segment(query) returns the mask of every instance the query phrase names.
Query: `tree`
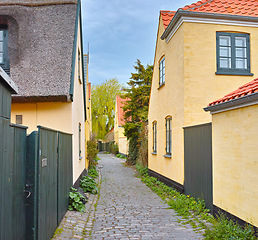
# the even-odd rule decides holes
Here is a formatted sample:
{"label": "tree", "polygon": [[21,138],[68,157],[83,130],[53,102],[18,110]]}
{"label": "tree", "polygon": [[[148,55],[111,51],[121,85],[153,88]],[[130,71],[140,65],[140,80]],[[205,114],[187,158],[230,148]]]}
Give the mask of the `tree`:
{"label": "tree", "polygon": [[139,143],[138,141],[140,132],[143,127],[143,122],[146,122],[148,117],[148,109],[150,93],[151,84],[153,69],[153,65],[147,65],[145,68],[142,64],[138,58],[135,67],[136,72],[131,74],[131,78],[127,83],[130,87],[124,90],[127,92],[124,94],[123,98],[128,98],[131,100],[125,102],[123,109],[125,112],[125,123],[124,127],[125,131],[125,135],[129,140],[129,152],[128,161],[135,163],[138,155],[139,147]]}
{"label": "tree", "polygon": [[94,85],[92,88],[92,124],[93,132],[96,133],[98,139],[104,139],[105,135],[114,127],[115,109],[115,103],[116,95],[120,94],[121,92],[121,86],[117,79],[113,77],[113,79],[106,80],[105,82],[98,85]]}

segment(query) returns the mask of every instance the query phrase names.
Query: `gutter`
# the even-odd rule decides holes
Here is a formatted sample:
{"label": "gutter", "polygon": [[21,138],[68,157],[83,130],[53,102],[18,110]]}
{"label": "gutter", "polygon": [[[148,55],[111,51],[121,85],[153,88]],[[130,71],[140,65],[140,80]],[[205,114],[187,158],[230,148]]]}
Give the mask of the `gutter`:
{"label": "gutter", "polygon": [[163,40],[167,37],[173,28],[180,18],[181,17],[196,17],[205,18],[203,17],[214,19],[233,20],[251,22],[258,22],[258,17],[241,16],[237,15],[221,14],[211,13],[199,12],[187,11],[180,9],[176,12],[176,13],[172,20],[162,35],[161,38]]}
{"label": "gutter", "polygon": [[258,104],[258,92],[256,92],[242,97],[225,102],[210,106],[203,108],[205,112],[210,111],[211,114],[213,114],[226,111],[249,106]]}

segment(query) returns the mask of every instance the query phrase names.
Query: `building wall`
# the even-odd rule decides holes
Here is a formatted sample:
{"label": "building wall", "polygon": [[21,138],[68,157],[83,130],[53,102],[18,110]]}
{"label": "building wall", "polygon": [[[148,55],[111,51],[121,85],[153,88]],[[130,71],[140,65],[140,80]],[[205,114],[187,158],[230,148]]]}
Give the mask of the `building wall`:
{"label": "building wall", "polygon": [[72,129],[71,127],[72,123],[71,112],[72,107],[72,103],[55,103],[52,102],[48,103],[13,103],[11,107],[11,122],[16,124],[16,115],[22,115],[23,120],[22,125],[28,126],[28,135],[32,132],[37,130],[37,126],[39,125],[68,133],[72,133]]}
{"label": "building wall", "polygon": [[[210,122],[212,118],[208,112],[203,111],[203,107],[207,106],[207,104],[215,99],[219,99],[228,93],[236,89],[240,86],[254,79],[258,73],[258,56],[254,53],[258,52],[258,45],[256,44],[258,40],[258,28],[236,26],[232,26],[213,24],[183,23],[184,27],[184,79],[185,85],[184,90],[184,102],[185,110],[184,125],[188,126]],[[216,75],[217,68],[216,63],[216,31],[250,33],[251,70],[254,76],[248,76]]]}
{"label": "building wall", "polygon": [[120,126],[119,125],[118,120],[117,101],[116,99],[115,114],[114,132],[114,140],[116,144],[117,144],[119,149],[119,153],[126,154],[127,156],[129,148],[129,143],[126,136],[124,134],[124,127]]}
{"label": "building wall", "polygon": [[129,147],[129,143],[127,139],[127,137],[123,136],[125,137],[120,137],[119,140],[119,145],[118,143],[119,149],[119,153],[121,153],[127,155],[128,153]]}
{"label": "building wall", "polygon": [[[160,21],[155,56],[149,112],[149,168],[154,171],[181,184],[184,184],[184,148],[183,127],[211,122],[211,115],[202,109],[210,102],[223,96],[257,76],[258,62],[258,58],[255,54],[258,50],[258,28],[212,24],[184,22],[177,31],[168,43],[160,38],[164,30],[162,21]],[[216,31],[220,31],[250,33],[251,71],[255,76],[242,76],[216,75]],[[165,118],[172,115],[172,154],[171,158],[164,157],[165,151]],[[165,54],[165,85],[159,88],[159,62]],[[152,154],[153,139],[152,122],[157,120],[157,155]]]}
{"label": "building wall", "polygon": [[258,163],[257,159],[258,151],[257,145],[258,139],[258,126],[257,122],[258,116],[258,105],[245,107],[212,115],[212,130],[213,134],[212,138],[213,146],[213,200],[215,205],[228,212],[258,227],[258,192],[257,188],[258,178]]}
{"label": "building wall", "polygon": [[[183,184],[183,133],[182,126],[184,123],[184,114],[183,110],[184,104],[184,86],[183,82],[184,66],[184,26],[182,26],[168,44],[160,39],[161,34],[165,31],[161,20],[159,26],[159,32],[158,32],[153,74],[148,120],[149,128],[148,134],[149,158],[148,167],[152,170],[182,184]],[[165,128],[165,118],[168,116],[172,116],[172,158],[164,158],[166,141]],[[159,62],[165,54],[165,84],[159,89]],[[152,123],[157,120],[157,155],[152,154],[153,136]]]}
{"label": "building wall", "polygon": [[[75,72],[74,81],[74,94],[72,108],[72,118],[73,140],[73,167],[74,171],[73,178],[74,183],[78,178],[87,165],[87,161],[85,151],[85,146],[86,142],[85,137],[85,126],[84,103],[84,91],[83,93],[84,86],[82,81],[83,77],[82,64],[83,58],[83,54],[81,46],[80,24],[80,20],[78,23],[77,36],[76,59],[75,69],[74,74]],[[79,141],[79,124],[81,124],[81,137]],[[80,51],[80,65],[78,62],[78,55]],[[79,152],[79,143],[81,147],[81,158]],[[79,71],[77,70],[79,66]],[[80,78],[78,77],[80,73]]]}

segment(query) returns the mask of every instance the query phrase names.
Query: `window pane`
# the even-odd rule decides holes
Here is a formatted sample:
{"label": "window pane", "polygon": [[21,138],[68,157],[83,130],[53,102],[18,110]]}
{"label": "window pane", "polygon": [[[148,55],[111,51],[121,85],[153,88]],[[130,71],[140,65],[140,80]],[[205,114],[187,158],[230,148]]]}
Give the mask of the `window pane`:
{"label": "window pane", "polygon": [[239,57],[246,58],[246,48],[236,48],[236,57]]}
{"label": "window pane", "polygon": [[236,58],[236,68],[241,69],[247,69],[247,59],[242,59]]}
{"label": "window pane", "polygon": [[0,42],[0,51],[2,54],[3,50],[3,44],[4,46],[3,42]]}
{"label": "window pane", "polygon": [[220,47],[220,57],[231,57],[231,47]]}
{"label": "window pane", "polygon": [[223,68],[231,68],[231,59],[229,58],[220,58],[220,67]]}
{"label": "window pane", "polygon": [[4,33],[1,29],[0,31],[0,41],[3,41],[3,37]]}
{"label": "window pane", "polygon": [[0,53],[0,63],[2,63],[4,62],[3,59],[4,61],[3,57],[3,53]]}
{"label": "window pane", "polygon": [[220,36],[219,39],[219,45],[224,46],[231,46],[231,37],[229,36]]}
{"label": "window pane", "polygon": [[235,37],[235,45],[238,47],[246,47],[246,37]]}

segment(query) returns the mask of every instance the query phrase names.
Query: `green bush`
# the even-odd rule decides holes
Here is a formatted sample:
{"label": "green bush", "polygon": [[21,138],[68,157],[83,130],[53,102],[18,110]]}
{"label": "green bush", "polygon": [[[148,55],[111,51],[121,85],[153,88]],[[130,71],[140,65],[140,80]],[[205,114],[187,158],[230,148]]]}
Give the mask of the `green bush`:
{"label": "green bush", "polygon": [[112,142],[110,146],[110,152],[114,154],[117,154],[119,151],[118,145],[114,142]]}
{"label": "green bush", "polygon": [[133,135],[129,140],[129,149],[127,161],[130,164],[134,164],[132,165],[136,164],[137,156],[138,158],[139,150],[138,137],[137,135]]}
{"label": "green bush", "polygon": [[95,141],[91,140],[87,141],[87,157],[89,161],[89,165],[92,166],[92,165],[96,165],[96,161],[95,160],[97,157],[98,151],[97,147],[97,143]]}
{"label": "green bush", "polygon": [[98,176],[98,172],[96,168],[96,166],[90,166],[88,170],[88,175],[93,178],[97,178]]}
{"label": "green bush", "polygon": [[139,172],[141,176],[146,176],[148,173],[148,168],[146,167],[141,166],[140,164],[136,164],[136,168],[138,172]]}
{"label": "green bush", "polygon": [[84,176],[80,181],[80,186],[83,190],[84,192],[88,192],[93,194],[97,194],[98,193],[98,189],[97,185],[95,181],[92,177],[88,176]]}
{"label": "green bush", "polygon": [[119,153],[120,154],[116,154],[116,156],[117,158],[126,159],[126,156],[123,155]]}
{"label": "green bush", "polygon": [[87,201],[87,199],[81,194],[75,188],[71,187],[71,190],[69,194],[69,210],[73,210],[78,211],[82,213],[85,212],[85,204]]}

